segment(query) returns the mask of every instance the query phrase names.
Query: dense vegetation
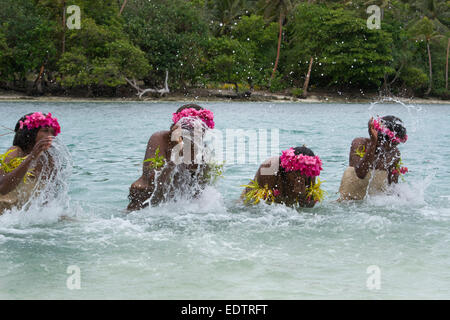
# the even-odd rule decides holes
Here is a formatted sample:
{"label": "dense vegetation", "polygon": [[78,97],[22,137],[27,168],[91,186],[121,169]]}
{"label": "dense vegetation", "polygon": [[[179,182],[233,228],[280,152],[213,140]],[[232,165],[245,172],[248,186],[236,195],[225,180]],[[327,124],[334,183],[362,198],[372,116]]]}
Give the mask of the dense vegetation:
{"label": "dense vegetation", "polygon": [[[448,80],[448,60],[450,40],[450,0],[331,0],[325,1],[273,0],[0,0],[0,88],[19,90],[32,94],[59,93],[115,96],[135,90],[130,84],[146,88],[163,88],[167,72],[171,90],[185,91],[194,88],[218,88],[230,85],[241,91],[257,89],[276,91],[287,90],[296,96],[306,96],[310,90],[342,91],[351,90],[379,92],[384,94],[449,97]],[[71,5],[78,5],[81,9],[81,29],[68,29],[65,24],[70,15],[66,9]],[[371,15],[366,10],[373,3],[381,8],[381,29],[369,29],[366,22]]]}

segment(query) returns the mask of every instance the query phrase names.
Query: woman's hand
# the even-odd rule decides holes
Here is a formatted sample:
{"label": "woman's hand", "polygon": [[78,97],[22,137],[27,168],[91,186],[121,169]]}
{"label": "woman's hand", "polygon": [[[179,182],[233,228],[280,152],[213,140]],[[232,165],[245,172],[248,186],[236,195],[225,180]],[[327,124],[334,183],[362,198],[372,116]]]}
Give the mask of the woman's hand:
{"label": "woman's hand", "polygon": [[47,137],[42,139],[37,142],[33,148],[33,149],[30,154],[31,161],[32,160],[34,160],[38,158],[42,153],[43,152],[48,150],[51,146],[52,142],[54,138],[53,136],[49,136]]}
{"label": "woman's hand", "polygon": [[369,124],[369,131],[370,137],[372,142],[376,143],[378,140],[378,133],[376,129],[374,127],[373,121],[373,117],[372,117]]}

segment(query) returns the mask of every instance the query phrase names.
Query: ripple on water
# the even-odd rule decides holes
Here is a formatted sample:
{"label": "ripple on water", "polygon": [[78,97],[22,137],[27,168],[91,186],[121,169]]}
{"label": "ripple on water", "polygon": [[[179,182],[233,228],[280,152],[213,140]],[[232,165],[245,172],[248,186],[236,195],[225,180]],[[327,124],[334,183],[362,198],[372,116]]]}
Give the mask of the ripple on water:
{"label": "ripple on water", "polygon": [[[208,103],[217,116],[217,129],[248,129],[248,121],[257,113],[262,116],[261,128],[280,128],[280,148],[305,143],[324,159],[323,181],[329,198],[314,208],[298,211],[278,205],[245,206],[237,202],[244,183],[254,176],[258,164],[242,166],[227,162],[225,176],[215,188],[208,188],[198,200],[169,203],[127,214],[125,210],[129,185],[139,176],[146,143],[152,132],[165,129],[177,104],[67,104],[49,103],[44,106],[61,120],[63,131],[60,138],[67,143],[74,165],[66,195],[44,207],[32,206],[27,210],[6,212],[0,219],[0,298],[150,298],[209,299],[390,298],[449,298],[450,273],[449,269],[450,215],[448,176],[445,170],[449,149],[444,133],[436,132],[447,126],[449,108],[423,106],[423,110],[399,105],[377,104],[368,110],[368,105],[321,104],[322,113],[306,104],[238,104]],[[367,135],[366,121],[374,114],[398,113],[406,109],[405,118],[411,140],[400,148],[410,172],[405,181],[392,189],[390,195],[371,197],[361,202],[337,203],[337,190],[348,159],[348,149],[352,138]],[[6,123],[13,123],[23,114],[43,105],[18,104],[2,105]],[[69,292],[65,286],[68,265],[77,265],[81,268],[83,292]],[[367,269],[371,265],[380,266],[382,274],[382,291],[372,292],[366,289]],[[114,131],[100,130],[106,114]],[[11,142],[0,136],[0,143],[5,151]],[[324,122],[321,113],[334,119],[334,125]],[[83,116],[89,110],[89,120]],[[424,119],[415,121],[418,114]],[[301,113],[301,118],[292,116]]]}

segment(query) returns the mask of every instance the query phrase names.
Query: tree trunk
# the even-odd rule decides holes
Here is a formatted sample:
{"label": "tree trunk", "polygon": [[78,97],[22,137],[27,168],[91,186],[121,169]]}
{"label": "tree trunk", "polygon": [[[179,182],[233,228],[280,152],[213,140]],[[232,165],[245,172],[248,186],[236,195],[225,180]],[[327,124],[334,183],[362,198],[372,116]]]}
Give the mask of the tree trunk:
{"label": "tree trunk", "polygon": [[387,75],[388,74],[384,73],[384,81],[383,85],[384,95],[388,95],[388,90],[389,92],[388,88]]}
{"label": "tree trunk", "polygon": [[278,41],[277,54],[274,68],[271,76],[271,80],[274,78],[277,68],[279,60],[281,47],[282,33],[282,14],[280,11],[279,26],[279,36]]}
{"label": "tree trunk", "polygon": [[33,87],[36,88],[37,92],[37,93],[41,94],[43,93],[42,86],[42,78],[45,68],[45,64],[44,62],[40,69],[40,71],[37,77],[34,82]]}
{"label": "tree trunk", "polygon": [[392,85],[398,78],[400,74],[402,69],[403,69],[405,63],[402,60],[400,67],[397,71],[394,78],[389,84],[390,85]]}
{"label": "tree trunk", "polygon": [[239,95],[239,87],[237,82],[234,83],[235,87],[235,90],[237,95]]}
{"label": "tree trunk", "polygon": [[449,37],[448,42],[446,60],[446,90],[448,90],[448,75],[449,59],[450,43],[450,39]]}
{"label": "tree trunk", "polygon": [[63,15],[62,26],[63,30],[62,43],[62,54],[66,53],[65,52],[65,43],[66,37],[65,33],[66,25],[66,4],[64,0],[63,2]]}
{"label": "tree trunk", "polygon": [[432,89],[432,65],[431,54],[430,49],[429,40],[427,40],[427,48],[429,60],[429,74],[430,78],[429,87],[426,93],[424,94],[429,95]]}
{"label": "tree trunk", "polygon": [[309,65],[308,70],[305,81],[304,83],[302,96],[305,98],[306,98],[308,94],[307,92],[309,84],[311,71],[312,69],[313,60],[315,60],[311,56]]}
{"label": "tree trunk", "polygon": [[123,13],[122,12],[124,9],[127,3],[127,0],[124,0],[124,1],[120,9],[118,16],[119,16]]}

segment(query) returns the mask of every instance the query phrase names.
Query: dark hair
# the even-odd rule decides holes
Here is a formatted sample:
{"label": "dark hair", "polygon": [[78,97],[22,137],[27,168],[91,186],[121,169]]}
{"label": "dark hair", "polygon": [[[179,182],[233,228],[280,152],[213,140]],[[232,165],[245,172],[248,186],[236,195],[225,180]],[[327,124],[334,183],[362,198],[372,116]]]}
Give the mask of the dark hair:
{"label": "dark hair", "polygon": [[[198,111],[201,110],[205,109],[200,106],[196,104],[187,104],[182,106],[175,112],[178,113],[185,109],[192,108],[193,108]],[[172,129],[175,124],[176,123],[173,123],[170,128],[171,131]]]}
{"label": "dark hair", "polygon": [[[382,125],[384,126],[393,132],[398,138],[403,139],[406,135],[406,128],[405,128],[401,119],[397,117],[390,115],[381,118]],[[387,135],[383,134],[379,134],[378,137],[378,141],[389,141],[389,137]]]}
{"label": "dark hair", "polygon": [[26,116],[28,116],[32,114],[33,113],[30,113],[20,118],[15,127],[15,134],[13,142],[13,146],[15,146],[19,147],[25,152],[30,152],[33,148],[36,142],[36,138],[39,130],[41,128],[28,129],[25,125],[21,130],[20,127],[20,122],[26,120]]}
{"label": "dark hair", "polygon": [[192,108],[196,109],[197,111],[202,110],[204,109],[200,106],[196,104],[187,104],[182,106],[175,112],[178,113],[185,109]]}
{"label": "dark hair", "polygon": [[[279,168],[277,175],[277,186],[279,190],[282,195],[286,194],[285,190],[285,186],[289,187],[291,186],[287,186],[288,182],[287,177],[287,173],[284,168],[280,165]],[[304,145],[301,147],[294,147],[294,154],[296,155],[300,155],[300,154],[313,157],[315,156],[314,152],[310,149]],[[307,176],[305,181],[307,186],[308,185],[312,183],[312,178]]]}

